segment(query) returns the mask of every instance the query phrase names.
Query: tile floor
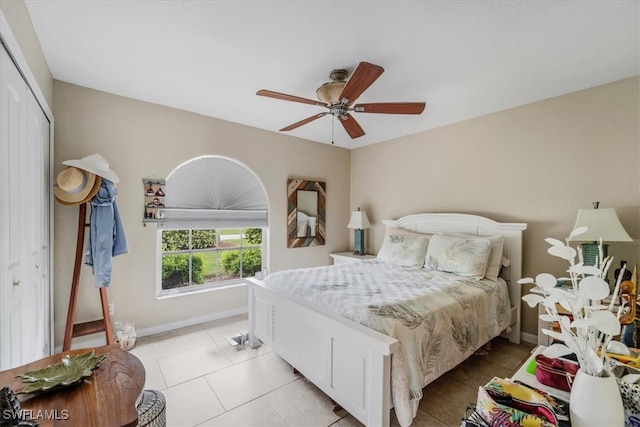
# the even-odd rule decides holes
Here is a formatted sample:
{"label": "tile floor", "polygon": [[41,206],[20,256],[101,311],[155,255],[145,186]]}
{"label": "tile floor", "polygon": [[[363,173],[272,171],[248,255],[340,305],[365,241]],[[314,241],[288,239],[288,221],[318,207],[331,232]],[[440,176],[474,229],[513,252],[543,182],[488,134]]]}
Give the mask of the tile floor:
{"label": "tile floor", "polygon": [[[255,349],[233,347],[224,339],[248,328],[246,315],[206,323],[139,339],[135,348],[131,350],[143,363],[146,369],[146,389],[162,390],[167,402],[167,426],[172,427],[215,426],[284,426],[353,427],[363,425],[343,410],[334,413],[330,399],[304,378],[294,373],[291,366],[265,346]],[[534,346],[529,344],[514,345],[504,339],[496,338],[491,342],[491,349],[487,355],[475,355],[425,388],[414,426],[458,426],[467,404],[476,400],[477,387],[484,384],[494,376],[508,377],[527,357]],[[393,412],[391,425],[398,425]]]}

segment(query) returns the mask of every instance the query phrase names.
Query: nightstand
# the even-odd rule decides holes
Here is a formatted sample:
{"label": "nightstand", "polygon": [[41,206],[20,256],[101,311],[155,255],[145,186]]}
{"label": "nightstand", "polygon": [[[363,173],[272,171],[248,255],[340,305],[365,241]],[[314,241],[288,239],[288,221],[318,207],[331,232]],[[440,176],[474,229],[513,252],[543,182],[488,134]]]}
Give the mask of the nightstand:
{"label": "nightstand", "polygon": [[337,253],[333,253],[329,255],[333,258],[333,265],[339,265],[343,264],[360,262],[364,260],[369,260],[377,257],[374,255],[355,255],[351,252],[341,252]]}

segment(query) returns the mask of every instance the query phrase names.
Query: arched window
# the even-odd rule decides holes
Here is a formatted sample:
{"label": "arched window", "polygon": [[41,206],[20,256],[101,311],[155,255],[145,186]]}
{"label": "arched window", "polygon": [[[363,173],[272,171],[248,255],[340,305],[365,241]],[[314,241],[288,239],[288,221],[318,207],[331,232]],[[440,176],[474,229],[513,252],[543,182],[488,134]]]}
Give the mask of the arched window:
{"label": "arched window", "polygon": [[187,292],[201,291],[245,283],[242,279],[263,270],[266,246],[263,237],[267,224],[267,197],[261,181],[248,167],[234,160],[217,156],[204,156],[187,161],[176,168],[166,180],[165,195],[164,221],[158,226],[159,268],[159,296],[178,295]]}

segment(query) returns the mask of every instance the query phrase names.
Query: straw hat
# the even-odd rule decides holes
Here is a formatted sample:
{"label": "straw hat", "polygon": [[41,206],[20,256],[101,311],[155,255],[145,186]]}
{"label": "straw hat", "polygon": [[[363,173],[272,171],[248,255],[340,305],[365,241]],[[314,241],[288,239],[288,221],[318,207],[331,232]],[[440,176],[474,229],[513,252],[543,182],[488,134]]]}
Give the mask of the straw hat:
{"label": "straw hat", "polygon": [[94,174],[75,167],[68,167],[59,173],[56,179],[57,185],[54,189],[54,193],[56,200],[62,204],[67,205],[78,205],[86,202],[92,199],[96,194],[100,188],[102,178]]}
{"label": "straw hat", "polygon": [[113,182],[114,184],[119,182],[119,177],[114,171],[110,169],[108,161],[99,154],[93,154],[78,160],[69,160],[62,162],[65,165],[71,166],[90,172]]}

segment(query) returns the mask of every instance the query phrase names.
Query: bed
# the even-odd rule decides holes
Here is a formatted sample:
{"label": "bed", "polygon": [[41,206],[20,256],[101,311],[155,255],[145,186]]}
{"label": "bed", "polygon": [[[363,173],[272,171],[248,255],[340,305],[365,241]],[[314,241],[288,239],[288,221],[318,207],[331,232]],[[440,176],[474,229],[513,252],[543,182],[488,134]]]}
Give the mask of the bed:
{"label": "bed", "polygon": [[[271,274],[262,279],[249,278],[249,345],[256,346],[264,342],[324,392],[364,424],[370,426],[389,426],[391,408],[395,407],[400,426],[410,425],[417,409],[422,387],[454,367],[491,339],[502,333],[515,343],[520,341],[520,285],[516,284],[521,275],[522,235],[526,223],[499,223],[484,217],[464,214],[427,213],[406,216],[397,220],[383,221],[388,230],[377,259],[351,264],[290,270]],[[479,247],[481,251],[500,250],[500,273],[494,280],[465,277],[441,271],[436,247],[461,240]],[[426,247],[428,269],[389,258],[390,243],[399,241],[421,250]],[[477,325],[477,330],[469,330],[470,323]],[[498,235],[501,245],[494,245]],[[395,238],[396,234],[410,237]],[[429,353],[439,347],[439,352]]]}

